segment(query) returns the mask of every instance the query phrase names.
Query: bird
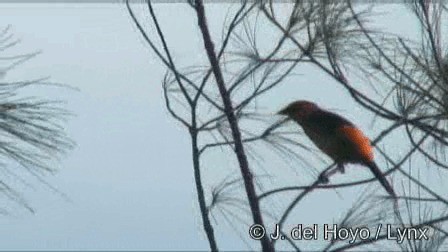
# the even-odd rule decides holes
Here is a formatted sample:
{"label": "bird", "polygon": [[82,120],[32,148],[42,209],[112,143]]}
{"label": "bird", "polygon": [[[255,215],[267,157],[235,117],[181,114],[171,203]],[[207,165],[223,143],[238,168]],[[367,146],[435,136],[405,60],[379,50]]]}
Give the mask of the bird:
{"label": "bird", "polygon": [[18,105],[17,104],[9,103],[2,103],[4,104],[0,104],[0,112],[8,111],[9,110],[13,110],[18,108]]}
{"label": "bird", "polygon": [[[373,148],[368,137],[366,137],[362,131],[347,119],[337,114],[321,108],[315,103],[304,100],[298,100],[289,104],[277,113],[291,119],[301,126],[304,132],[309,138],[321,151],[327,155],[337,164],[338,170],[344,173],[344,165],[349,163],[362,165],[368,167],[375,177],[393,199],[397,199],[394,189],[384,176],[374,160]],[[326,177],[321,181],[328,182]]]}

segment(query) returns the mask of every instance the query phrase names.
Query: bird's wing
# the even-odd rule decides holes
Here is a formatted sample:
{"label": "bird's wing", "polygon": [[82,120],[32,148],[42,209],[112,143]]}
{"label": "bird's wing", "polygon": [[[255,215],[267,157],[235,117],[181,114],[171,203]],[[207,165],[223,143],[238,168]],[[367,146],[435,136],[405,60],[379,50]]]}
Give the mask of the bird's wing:
{"label": "bird's wing", "polygon": [[327,132],[325,133],[333,134],[335,131],[343,126],[350,126],[355,127],[353,126],[355,125],[345,118],[341,116],[331,112],[323,110],[319,111],[311,114],[307,119],[308,122],[314,127],[318,128],[318,129]]}
{"label": "bird's wing", "polygon": [[341,116],[325,110],[312,114],[308,119],[310,126],[316,131],[318,138],[323,138],[328,140],[324,143],[319,143],[321,148],[334,159],[338,159],[350,161],[369,161],[373,160],[373,154],[369,139],[363,134],[363,132],[347,119]]}

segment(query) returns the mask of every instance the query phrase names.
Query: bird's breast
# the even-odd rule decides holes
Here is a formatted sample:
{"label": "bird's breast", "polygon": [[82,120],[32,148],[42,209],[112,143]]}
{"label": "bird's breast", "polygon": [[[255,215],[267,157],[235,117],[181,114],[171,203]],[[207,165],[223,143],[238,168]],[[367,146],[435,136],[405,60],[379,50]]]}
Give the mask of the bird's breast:
{"label": "bird's breast", "polygon": [[312,142],[322,151],[334,159],[337,159],[337,153],[335,153],[335,146],[337,146],[337,143],[335,138],[333,134],[324,130],[314,127],[304,124],[306,125],[302,125],[302,127],[305,133]]}

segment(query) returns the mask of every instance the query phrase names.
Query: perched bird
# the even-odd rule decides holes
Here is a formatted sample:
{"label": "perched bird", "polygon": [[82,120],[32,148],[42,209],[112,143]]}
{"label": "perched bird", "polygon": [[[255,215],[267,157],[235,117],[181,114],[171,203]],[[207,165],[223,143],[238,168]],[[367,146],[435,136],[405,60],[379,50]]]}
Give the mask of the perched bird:
{"label": "perched bird", "polygon": [[318,148],[334,160],[341,172],[344,172],[344,164],[351,163],[361,164],[368,167],[388,193],[396,199],[396,195],[392,187],[386,179],[374,161],[373,149],[368,138],[352,123],[343,117],[331,112],[324,110],[314,103],[301,100],[293,102],[278,112],[278,114],[285,115],[299,124],[303,129],[306,134]]}
{"label": "perched bird", "polygon": [[4,112],[5,111],[17,109],[18,105],[17,107],[17,104],[9,103],[2,103],[4,104],[0,104],[0,112]]}

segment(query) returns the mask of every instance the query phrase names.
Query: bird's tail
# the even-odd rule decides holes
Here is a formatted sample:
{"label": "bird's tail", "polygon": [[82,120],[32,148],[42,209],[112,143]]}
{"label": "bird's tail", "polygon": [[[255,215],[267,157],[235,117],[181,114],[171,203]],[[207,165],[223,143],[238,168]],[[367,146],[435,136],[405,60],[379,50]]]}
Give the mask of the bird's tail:
{"label": "bird's tail", "polygon": [[367,162],[365,163],[367,167],[368,167],[378,180],[388,193],[389,193],[395,200],[397,197],[392,187],[376,164],[375,162],[371,161],[372,162]]}

